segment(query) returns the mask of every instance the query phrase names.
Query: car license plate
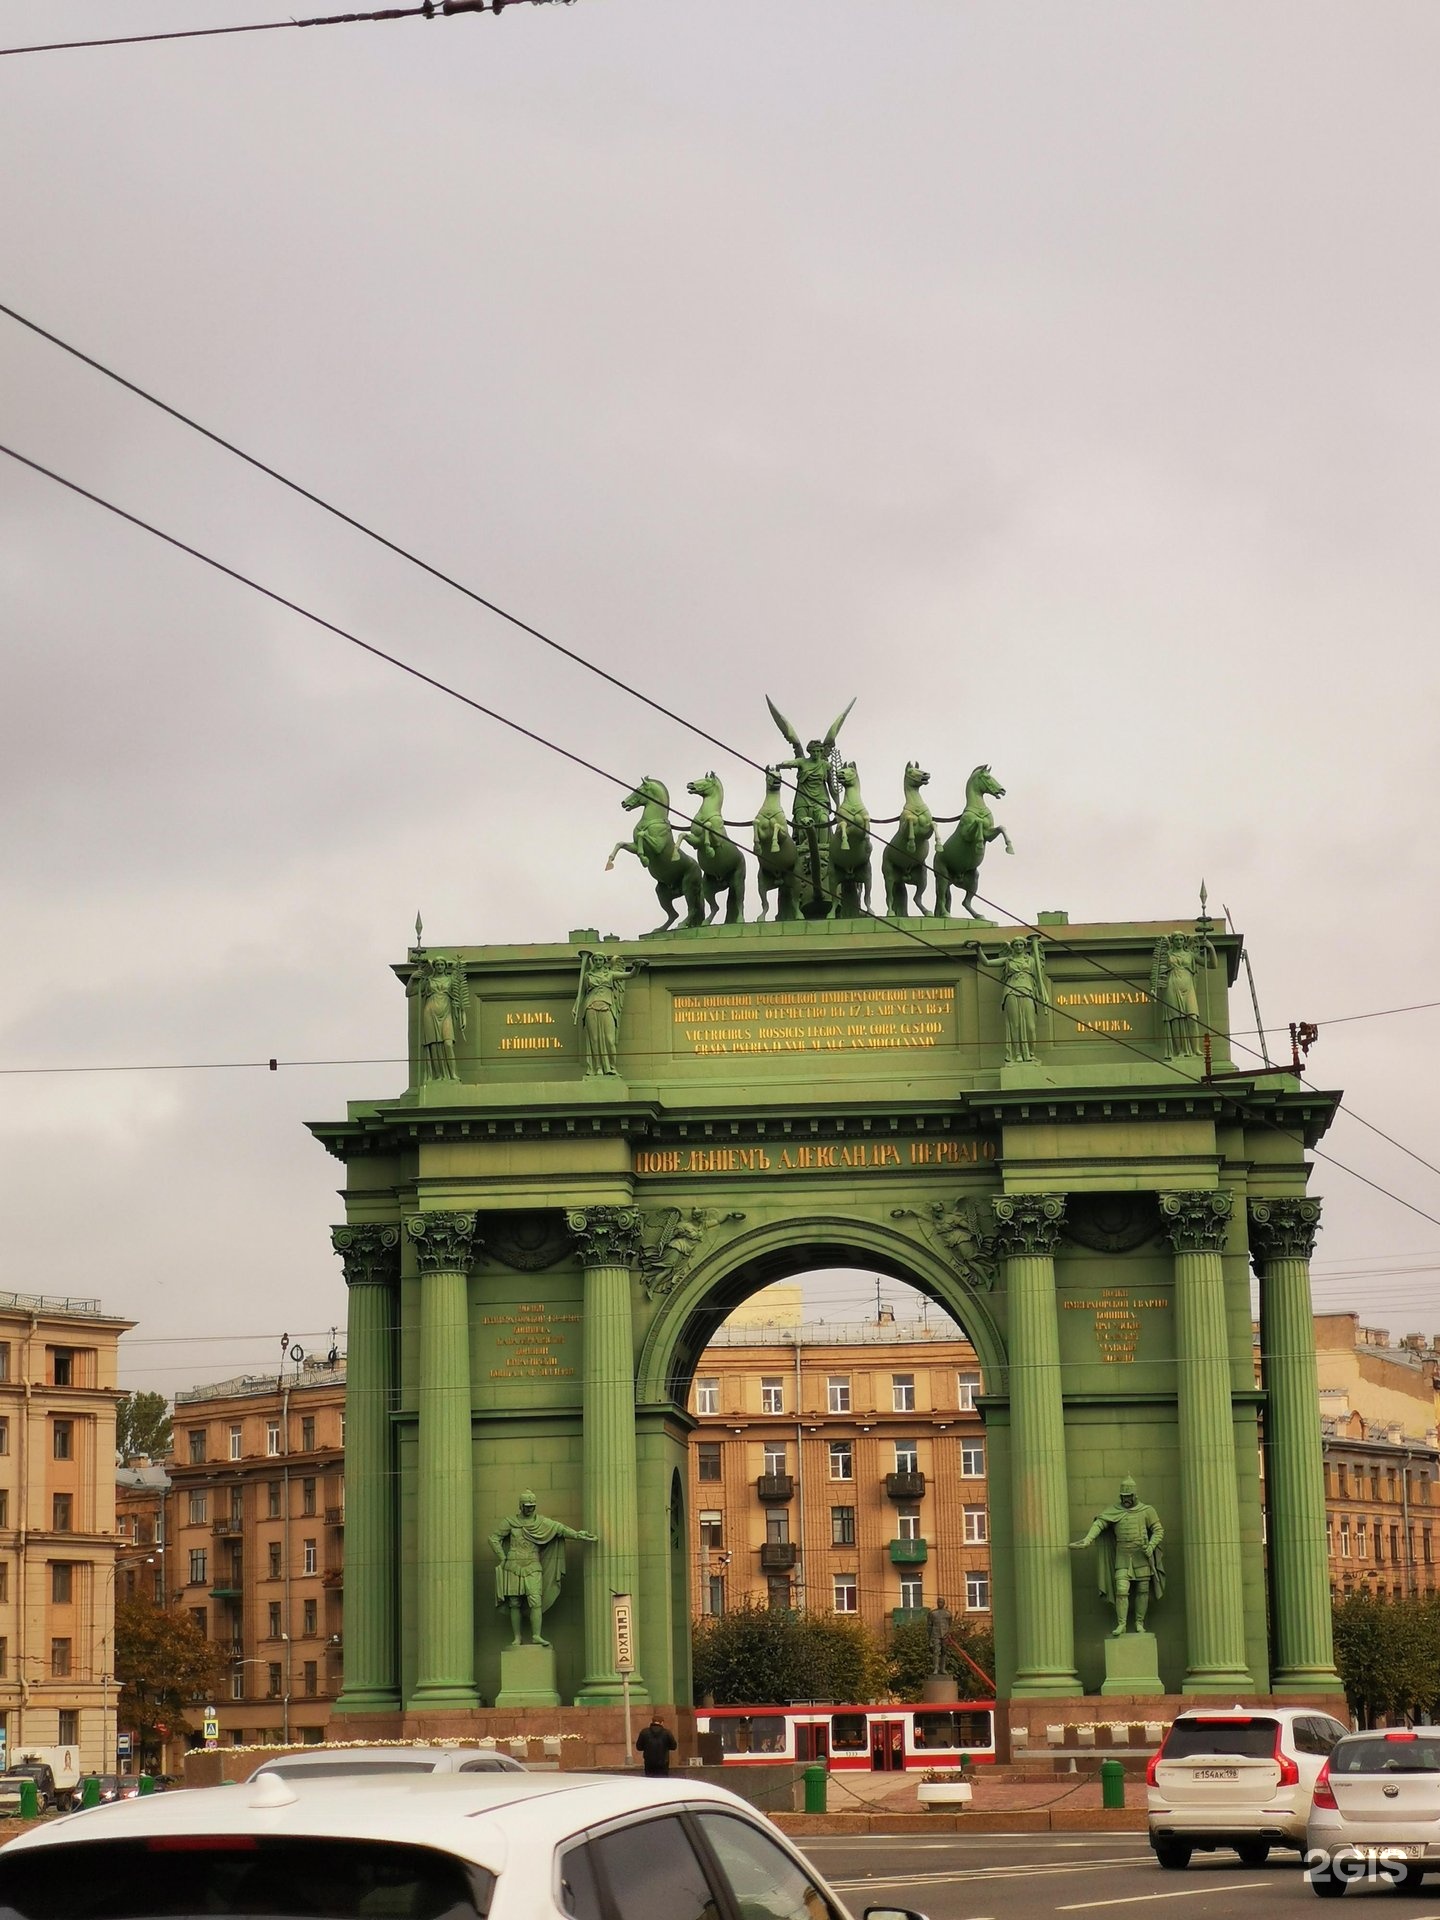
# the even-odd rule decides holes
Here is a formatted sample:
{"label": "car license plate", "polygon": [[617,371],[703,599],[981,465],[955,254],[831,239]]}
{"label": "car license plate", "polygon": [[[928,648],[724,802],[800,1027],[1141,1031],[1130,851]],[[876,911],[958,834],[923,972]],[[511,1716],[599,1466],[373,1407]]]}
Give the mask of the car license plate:
{"label": "car license plate", "polygon": [[1424,1857],[1426,1852],[1426,1843],[1396,1843],[1377,1846],[1366,1846],[1360,1850],[1364,1857],[1374,1860],[1383,1860],[1387,1858],[1419,1859]]}
{"label": "car license plate", "polygon": [[1239,1771],[1233,1767],[1199,1767],[1194,1770],[1194,1778],[1203,1781],[1237,1781]]}

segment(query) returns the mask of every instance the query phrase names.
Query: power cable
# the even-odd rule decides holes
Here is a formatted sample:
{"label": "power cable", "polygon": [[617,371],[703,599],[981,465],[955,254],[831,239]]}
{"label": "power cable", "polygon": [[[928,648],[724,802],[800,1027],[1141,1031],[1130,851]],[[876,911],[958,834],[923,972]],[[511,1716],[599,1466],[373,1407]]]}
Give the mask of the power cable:
{"label": "power cable", "polygon": [[[418,5],[392,8],[216,27],[185,29],[0,48],[0,57],[63,50],[72,50],[228,36],[289,28],[307,28],[390,21],[413,17],[433,18],[468,12],[491,12],[498,15],[506,5],[520,4],[520,0],[420,0]],[[547,4],[549,0],[528,0],[532,4]]]}

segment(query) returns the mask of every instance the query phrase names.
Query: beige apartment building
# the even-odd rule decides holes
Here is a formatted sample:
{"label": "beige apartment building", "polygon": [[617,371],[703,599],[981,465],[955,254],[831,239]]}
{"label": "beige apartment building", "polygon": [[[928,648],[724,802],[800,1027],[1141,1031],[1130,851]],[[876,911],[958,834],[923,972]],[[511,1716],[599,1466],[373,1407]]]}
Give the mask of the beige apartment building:
{"label": "beige apartment building", "polygon": [[878,1629],[916,1617],[943,1597],[951,1612],[988,1619],[991,1601],[985,1438],[976,1405],[982,1379],[975,1351],[952,1324],[880,1320],[851,1325],[800,1324],[797,1295],[788,1325],[781,1302],[768,1325],[753,1323],[766,1309],[755,1303],[720,1329],[697,1363],[690,1405],[697,1421],[690,1448],[690,1494],[694,1525],[692,1588],[697,1613],[717,1613],[746,1601],[858,1615]]}
{"label": "beige apartment building", "polygon": [[114,1482],[118,1341],[132,1322],[103,1312],[99,1301],[0,1293],[0,1732],[9,1757],[37,1747],[75,1747],[79,1766],[103,1771],[114,1766],[117,1689],[114,1677],[115,1493]]}
{"label": "beige apartment building", "polygon": [[165,1464],[171,1483],[162,1513],[161,1540],[153,1551],[162,1593],[225,1651],[228,1679],[216,1704],[222,1745],[322,1741],[342,1679],[345,1362],[341,1357],[281,1375],[246,1376],[179,1393],[174,1405],[172,1456]]}

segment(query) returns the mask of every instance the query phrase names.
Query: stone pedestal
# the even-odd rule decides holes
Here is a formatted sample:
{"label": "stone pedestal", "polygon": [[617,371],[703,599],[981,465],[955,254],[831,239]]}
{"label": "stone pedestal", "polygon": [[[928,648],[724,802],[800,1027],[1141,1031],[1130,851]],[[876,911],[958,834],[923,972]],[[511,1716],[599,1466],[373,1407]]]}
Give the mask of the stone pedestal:
{"label": "stone pedestal", "polygon": [[496,1708],[535,1707],[559,1707],[560,1699],[556,1686],[555,1652],[551,1646],[525,1645],[506,1647],[500,1655],[501,1686],[496,1699]]}
{"label": "stone pedestal", "polygon": [[952,1705],[958,1701],[958,1683],[952,1675],[940,1674],[930,1676],[924,1680],[922,1687],[922,1701],[927,1704]]}
{"label": "stone pedestal", "polygon": [[1156,1637],[1147,1631],[1136,1631],[1106,1638],[1104,1643],[1106,1676],[1100,1690],[1103,1696],[1161,1696],[1165,1691],[1158,1672],[1158,1658]]}

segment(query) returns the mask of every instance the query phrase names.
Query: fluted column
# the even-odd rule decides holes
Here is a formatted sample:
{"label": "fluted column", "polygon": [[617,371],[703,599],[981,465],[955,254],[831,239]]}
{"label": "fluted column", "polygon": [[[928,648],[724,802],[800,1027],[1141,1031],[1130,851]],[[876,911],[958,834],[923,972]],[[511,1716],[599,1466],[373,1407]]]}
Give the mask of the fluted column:
{"label": "fluted column", "polygon": [[1341,1687],[1334,1663],[1317,1372],[1309,1265],[1322,1208],[1318,1199],[1282,1197],[1249,1202],[1250,1253],[1259,1279],[1263,1383],[1266,1390],[1265,1445],[1272,1636],[1272,1687],[1310,1693]]}
{"label": "fluted column", "polygon": [[394,1454],[390,1417],[395,1395],[395,1338],[400,1229],[395,1224],[357,1224],[332,1228],[332,1245],[343,1261],[347,1290],[345,1624],[343,1687],[336,1712],[393,1711],[400,1706],[396,1598],[396,1518]]}
{"label": "fluted column", "polygon": [[1008,1315],[1014,1584],[1016,1616],[1016,1667],[1011,1689],[1012,1697],[1071,1696],[1081,1691],[1075,1664],[1064,1419],[1053,1257],[1066,1205],[1062,1194],[999,1196],[993,1203],[997,1251],[1004,1257]]}
{"label": "fluted column", "polygon": [[417,1677],[410,1707],[476,1707],[474,1629],[474,1541],[471,1394],[467,1278],[479,1250],[475,1240],[476,1214],[469,1212],[429,1212],[409,1217],[405,1224],[421,1274],[418,1413],[416,1592],[417,1630]]}
{"label": "fluted column", "polygon": [[1254,1687],[1247,1663],[1232,1390],[1222,1255],[1232,1212],[1232,1194],[1224,1189],[1161,1194],[1161,1211],[1175,1256],[1175,1291],[1178,1417],[1187,1635],[1186,1692],[1233,1692]]}
{"label": "fluted column", "polygon": [[[612,1593],[629,1592],[639,1612],[639,1541],[631,1271],[639,1246],[640,1212],[634,1207],[598,1207],[567,1211],[567,1224],[576,1239],[584,1271],[583,1474],[584,1525],[599,1537],[585,1552],[584,1621],[584,1676],[576,1705],[609,1704],[622,1698],[622,1682],[613,1665]],[[638,1673],[631,1678],[631,1700],[649,1700],[644,1681]]]}

